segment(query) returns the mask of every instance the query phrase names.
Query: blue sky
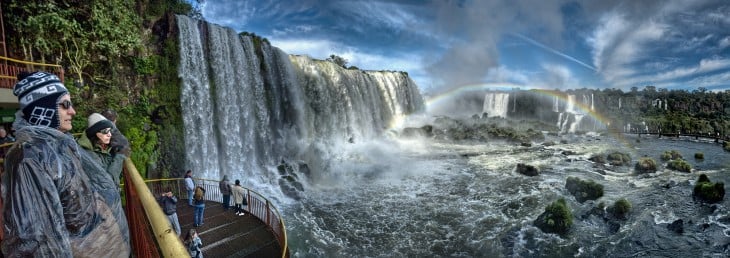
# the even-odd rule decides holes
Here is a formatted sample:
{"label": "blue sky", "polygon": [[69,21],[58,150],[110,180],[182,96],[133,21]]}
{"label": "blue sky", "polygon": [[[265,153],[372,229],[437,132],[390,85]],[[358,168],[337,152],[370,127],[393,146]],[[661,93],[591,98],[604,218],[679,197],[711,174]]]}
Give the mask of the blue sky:
{"label": "blue sky", "polygon": [[660,88],[693,90],[702,87],[712,90],[730,89],[730,0],[648,0],[608,1],[519,0],[493,1],[489,0],[453,1],[382,0],[378,1],[337,0],[205,0],[201,7],[205,20],[242,32],[247,31],[268,38],[272,44],[290,54],[305,54],[317,59],[324,59],[333,54],[346,58],[350,64],[366,70],[391,70],[407,72],[424,92],[438,92],[466,85],[504,85],[510,87],[551,89],[600,88],[617,88],[625,91],[650,85]]}

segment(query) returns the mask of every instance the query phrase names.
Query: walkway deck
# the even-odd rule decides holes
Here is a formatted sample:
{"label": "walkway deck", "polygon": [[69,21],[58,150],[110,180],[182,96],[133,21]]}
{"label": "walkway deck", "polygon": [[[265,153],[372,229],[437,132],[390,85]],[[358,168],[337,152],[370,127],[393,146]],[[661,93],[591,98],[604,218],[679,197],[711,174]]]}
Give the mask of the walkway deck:
{"label": "walkway deck", "polygon": [[[202,249],[204,257],[282,257],[281,246],[277,243],[275,235],[269,231],[264,223],[250,214],[243,216],[236,216],[232,208],[224,212],[220,203],[207,201],[204,216],[203,225],[197,228],[200,237],[203,243]],[[189,229],[193,227],[193,207],[188,206],[185,199],[180,199],[178,203],[178,216],[182,231],[181,238],[183,238]]]}

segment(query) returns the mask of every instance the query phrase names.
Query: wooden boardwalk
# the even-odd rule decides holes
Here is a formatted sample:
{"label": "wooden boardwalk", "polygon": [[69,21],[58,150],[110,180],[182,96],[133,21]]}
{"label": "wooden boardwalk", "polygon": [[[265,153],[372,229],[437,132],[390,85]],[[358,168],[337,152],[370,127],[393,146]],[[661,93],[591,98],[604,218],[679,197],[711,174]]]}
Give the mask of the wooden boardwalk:
{"label": "wooden boardwalk", "polygon": [[[282,248],[277,242],[276,237],[266,226],[262,221],[248,213],[244,216],[237,216],[231,207],[228,211],[224,211],[220,203],[207,201],[204,214],[203,225],[196,228],[203,243],[202,250],[204,257],[282,257]],[[189,229],[193,227],[193,207],[187,205],[187,199],[180,199],[177,206],[178,217],[182,232],[181,239],[184,238]]]}

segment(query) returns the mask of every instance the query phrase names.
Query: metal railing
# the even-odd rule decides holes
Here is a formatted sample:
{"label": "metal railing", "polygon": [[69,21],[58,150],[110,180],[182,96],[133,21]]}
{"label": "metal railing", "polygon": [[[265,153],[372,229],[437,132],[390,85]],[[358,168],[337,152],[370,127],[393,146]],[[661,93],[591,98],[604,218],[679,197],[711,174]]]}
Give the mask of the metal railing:
{"label": "metal railing", "polygon": [[38,63],[19,60],[6,57],[0,56],[0,88],[7,88],[12,89],[17,81],[17,75],[21,72],[25,71],[44,70],[56,74],[63,83],[64,79],[64,70],[61,65]]}
{"label": "metal railing", "polygon": [[[273,204],[261,194],[253,190],[244,187],[246,194],[245,198],[248,203],[246,211],[265,223],[272,231],[276,237],[282,249],[282,257],[289,257],[286,232],[286,228],[281,215]],[[187,192],[183,178],[172,178],[170,179],[157,179],[144,181],[149,189],[156,193],[160,193],[166,190],[170,190],[177,196],[183,197],[187,198]],[[219,188],[219,181],[206,179],[194,178],[195,185],[206,189],[204,199],[208,201],[221,203],[223,198]]]}

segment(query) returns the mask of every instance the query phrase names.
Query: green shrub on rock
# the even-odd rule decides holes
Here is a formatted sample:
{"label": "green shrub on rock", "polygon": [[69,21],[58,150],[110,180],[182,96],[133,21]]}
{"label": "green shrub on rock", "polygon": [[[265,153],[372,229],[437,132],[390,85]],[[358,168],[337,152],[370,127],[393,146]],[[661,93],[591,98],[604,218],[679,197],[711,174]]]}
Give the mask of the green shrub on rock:
{"label": "green shrub on rock", "polygon": [[730,142],[726,141],[724,141],[723,144],[723,149],[726,151],[730,151]]}
{"label": "green shrub on rock", "polygon": [[611,165],[618,166],[629,165],[631,161],[631,157],[628,154],[619,152],[613,152],[607,155],[607,159]]}
{"label": "green shrub on rock", "polygon": [[546,207],[544,212],[534,221],[534,225],[546,233],[555,233],[563,236],[568,233],[572,225],[572,213],[566,203],[565,199],[562,198],[552,203]]}
{"label": "green shrub on rock", "polygon": [[701,174],[698,179],[695,185],[693,193],[693,197],[697,198],[702,201],[709,203],[716,203],[722,201],[724,197],[725,191],[724,187],[724,183],[720,182],[712,183],[709,179],[705,174]]}
{"label": "green shrub on rock", "polygon": [[644,157],[640,158],[637,162],[635,166],[635,169],[636,173],[652,173],[657,171],[656,163],[653,158]]}
{"label": "green shrub on rock", "polygon": [[616,218],[624,220],[627,219],[627,216],[630,211],[631,207],[631,203],[627,200],[623,198],[618,200],[608,209],[608,210],[610,214],[614,216]]}
{"label": "green shrub on rock", "polygon": [[704,154],[701,152],[696,153],[694,155],[695,159],[702,160],[704,159]]}
{"label": "green shrub on rock", "polygon": [[671,169],[683,172],[691,172],[691,165],[686,161],[682,159],[675,159],[677,160],[673,160],[669,161],[667,167]]}
{"label": "green shrub on rock", "polygon": [[665,161],[670,160],[681,159],[684,157],[676,150],[673,150],[669,151],[662,152],[661,159]]}
{"label": "green shrub on rock", "polygon": [[596,183],[593,180],[585,181],[575,177],[567,177],[565,188],[575,197],[578,202],[582,203],[587,200],[595,200],[603,196],[604,192],[604,188],[603,185]]}

